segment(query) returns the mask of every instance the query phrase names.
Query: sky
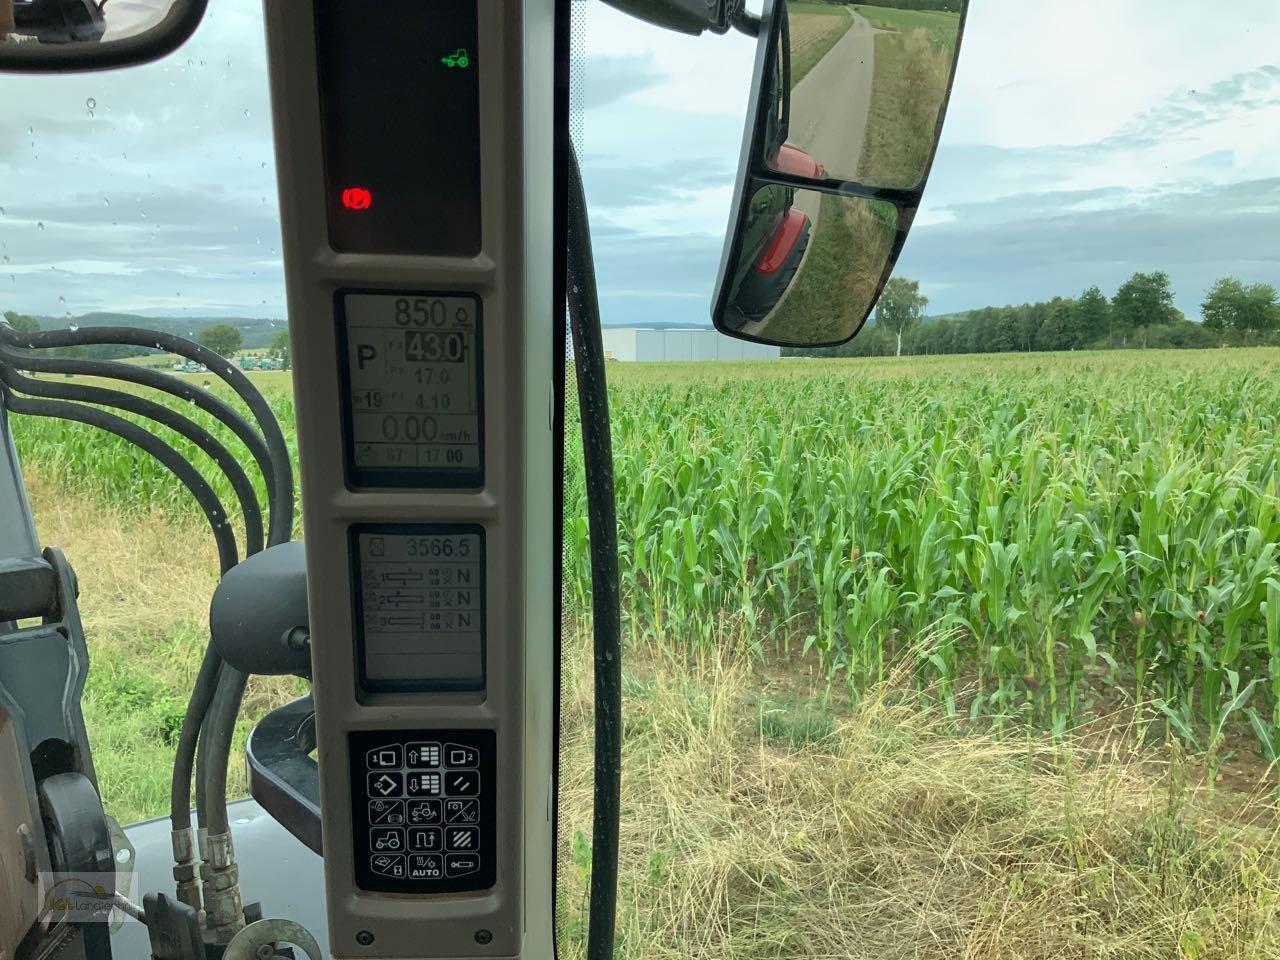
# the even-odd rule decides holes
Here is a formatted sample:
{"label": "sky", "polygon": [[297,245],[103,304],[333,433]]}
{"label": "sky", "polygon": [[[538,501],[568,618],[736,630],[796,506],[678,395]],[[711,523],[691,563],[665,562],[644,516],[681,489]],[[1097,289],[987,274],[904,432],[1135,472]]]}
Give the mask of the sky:
{"label": "sky", "polygon": [[[1280,10],[1274,0],[1236,0],[1216,10],[1188,0],[973,0],[945,131],[923,205],[896,272],[919,280],[934,313],[1076,294],[1095,282],[1109,295],[1132,272],[1161,269],[1171,274],[1178,307],[1195,318],[1205,290],[1221,274],[1280,284]],[[279,225],[260,5],[254,0],[218,0],[189,44],[159,63],[115,72],[64,77],[0,75],[0,308],[57,317],[106,310],[177,316],[285,316]],[[584,54],[576,63],[576,104],[605,323],[707,323],[740,148],[754,41],[738,35],[685,38],[634,21],[595,0],[579,0]]]}

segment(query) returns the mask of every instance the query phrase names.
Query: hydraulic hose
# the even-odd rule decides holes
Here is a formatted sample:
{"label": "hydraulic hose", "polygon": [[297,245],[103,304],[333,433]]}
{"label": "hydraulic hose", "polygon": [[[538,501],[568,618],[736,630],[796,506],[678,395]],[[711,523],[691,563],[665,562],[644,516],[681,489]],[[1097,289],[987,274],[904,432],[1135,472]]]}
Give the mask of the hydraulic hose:
{"label": "hydraulic hose", "polygon": [[289,451],[278,423],[269,405],[247,377],[219,354],[190,340],[169,334],[137,328],[108,326],[73,330],[20,332],[7,325],[0,325],[0,343],[13,347],[37,349],[89,345],[128,345],[167,351],[204,365],[215,375],[227,383],[246,405],[257,420],[274,467],[272,479],[273,501],[279,508],[279,517],[273,509],[270,520],[269,545],[288,541],[292,531],[293,494],[292,471]]}
{"label": "hydraulic hose", "polygon": [[[285,511],[276,501],[275,469],[262,435],[233,407],[218,397],[177,377],[142,366],[112,361],[50,357],[28,352],[18,353],[0,348],[0,356],[16,366],[31,372],[100,377],[134,383],[164,392],[204,410],[232,431],[248,449],[261,471],[268,493],[268,509],[272,520]],[[268,534],[280,534],[273,523]],[[288,531],[282,534],[287,539]]]}
{"label": "hydraulic hose", "polygon": [[576,151],[570,151],[568,184],[568,314],[576,366],[588,509],[594,638],[595,748],[592,844],[587,959],[613,960],[616,913],[622,735],[620,617],[617,532],[612,451],[603,342],[586,201]]}
{"label": "hydraulic hose", "polygon": [[229,819],[225,800],[231,745],[239,709],[246,687],[247,675],[224,663],[219,677],[216,692],[207,715],[206,728],[201,737],[200,768],[196,774],[203,780],[206,801],[205,822],[200,825],[206,827],[210,836],[229,832]]}
{"label": "hydraulic hose", "polygon": [[[258,421],[267,452],[263,472],[270,491],[268,545],[286,542],[292,534],[293,489],[290,454],[273,411],[248,378],[217,353],[194,342],[168,334],[131,327],[101,327],[76,330],[24,333],[0,325],[0,343],[30,349],[100,344],[124,344],[164,350],[202,364],[231,387]],[[196,764],[197,816],[206,821],[208,805],[219,809],[214,819],[225,820],[225,794],[209,796],[207,788],[210,766],[204,755],[211,750],[215,755],[212,769],[215,774],[221,762],[215,758],[225,750],[229,753],[230,742],[210,748],[204,730],[234,730],[234,715],[211,724],[209,713],[204,714],[198,736],[200,757]],[[76,361],[41,358],[37,361],[51,371],[57,365],[62,371],[114,376],[172,392],[180,380],[136,373],[142,368],[131,368],[130,376],[115,368],[130,366],[102,361]],[[220,711],[238,710],[240,695],[216,700]],[[186,769],[189,778],[190,759],[180,753],[175,766],[175,782]],[[219,418],[235,430],[240,416],[226,406]],[[170,810],[176,823],[189,820],[189,806],[185,811]],[[186,397],[209,409],[199,398],[206,395],[192,391]],[[179,737],[179,746],[190,742],[190,737]],[[255,446],[236,429],[253,451]]]}
{"label": "hydraulic hose", "polygon": [[[239,502],[244,519],[246,535],[246,556],[260,551],[263,546],[263,519],[256,493],[243,469],[231,453],[208,432],[188,418],[165,406],[135,395],[92,386],[44,381],[24,376],[0,358],[0,375],[11,387],[31,396],[87,403],[116,408],[145,417],[173,430],[197,446],[214,461],[227,477]],[[0,354],[8,359],[11,354]]]}
{"label": "hydraulic hose", "polygon": [[238,563],[237,548],[233,531],[222,505],[215,492],[188,461],[172,447],[149,432],[129,421],[100,409],[62,400],[33,399],[14,395],[7,384],[0,384],[5,394],[5,406],[15,413],[68,420],[84,423],[118,435],[147,452],[175,474],[194,497],[209,523],[217,546],[221,570],[224,574]]}

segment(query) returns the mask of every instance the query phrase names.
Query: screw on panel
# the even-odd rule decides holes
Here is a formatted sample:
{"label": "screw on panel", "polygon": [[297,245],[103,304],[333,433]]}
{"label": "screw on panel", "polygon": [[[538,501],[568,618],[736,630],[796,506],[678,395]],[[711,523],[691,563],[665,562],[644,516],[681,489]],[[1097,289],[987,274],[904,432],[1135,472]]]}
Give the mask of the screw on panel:
{"label": "screw on panel", "polygon": [[363,946],[367,946],[372,945],[375,939],[373,933],[367,930],[357,931],[356,938],[357,943]]}
{"label": "screw on panel", "polygon": [[477,943],[481,945],[487,945],[492,941],[493,937],[492,932],[487,929],[480,929],[474,933],[474,938]]}

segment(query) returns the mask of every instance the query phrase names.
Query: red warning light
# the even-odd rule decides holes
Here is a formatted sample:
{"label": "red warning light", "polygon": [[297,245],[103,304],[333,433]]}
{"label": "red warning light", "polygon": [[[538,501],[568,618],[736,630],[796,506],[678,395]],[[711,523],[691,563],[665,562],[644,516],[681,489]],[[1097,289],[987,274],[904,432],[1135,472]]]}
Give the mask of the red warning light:
{"label": "red warning light", "polygon": [[344,189],[341,194],[341,200],[344,207],[350,210],[364,210],[369,209],[372,203],[372,193],[364,187],[349,187]]}

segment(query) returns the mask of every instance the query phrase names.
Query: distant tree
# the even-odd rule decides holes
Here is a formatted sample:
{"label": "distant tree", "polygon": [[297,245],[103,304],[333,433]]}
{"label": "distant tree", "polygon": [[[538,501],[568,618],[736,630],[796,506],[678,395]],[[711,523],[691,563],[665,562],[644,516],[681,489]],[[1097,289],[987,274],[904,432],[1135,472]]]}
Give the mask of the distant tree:
{"label": "distant tree", "polygon": [[1041,332],[1041,342],[1044,348],[1050,350],[1070,350],[1076,345],[1071,302],[1063,298],[1057,298],[1048,305],[1047,316]]}
{"label": "distant tree", "polygon": [[283,361],[283,367],[287,370],[291,365],[291,344],[288,330],[282,330],[273,335],[268,348],[271,356],[279,358]]}
{"label": "distant tree", "polygon": [[220,354],[225,357],[229,357],[239,350],[242,344],[242,337],[240,331],[230,324],[215,324],[200,331],[196,338],[201,345]]}
{"label": "distant tree", "polygon": [[1075,303],[1074,310],[1074,325],[1076,336],[1076,346],[1084,347],[1097,342],[1108,334],[1110,320],[1111,304],[1098,286],[1094,285],[1084,291]]}
{"label": "distant tree", "polygon": [[1129,331],[1143,332],[1145,341],[1145,330],[1151,326],[1169,323],[1176,318],[1173,302],[1173,296],[1168,275],[1160,270],[1147,274],[1137,272],[1119,288],[1112,302],[1112,316],[1115,328],[1125,334]]}
{"label": "distant tree", "polygon": [[10,310],[4,312],[3,316],[13,329],[19,332],[30,333],[40,331],[40,324],[32,317]]}
{"label": "distant tree", "polygon": [[904,333],[919,323],[929,300],[919,292],[919,282],[895,276],[889,280],[884,289],[876,309],[876,325],[895,335],[895,356],[901,356],[902,340]]}
{"label": "distant tree", "polygon": [[1247,286],[1236,277],[1223,277],[1216,281],[1210,289],[1201,305],[1204,327],[1217,332],[1232,330],[1248,334],[1269,330],[1280,327],[1280,304],[1275,287],[1269,284],[1259,283]]}

